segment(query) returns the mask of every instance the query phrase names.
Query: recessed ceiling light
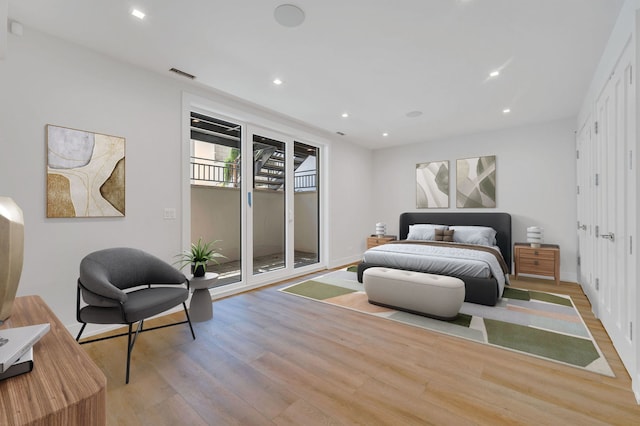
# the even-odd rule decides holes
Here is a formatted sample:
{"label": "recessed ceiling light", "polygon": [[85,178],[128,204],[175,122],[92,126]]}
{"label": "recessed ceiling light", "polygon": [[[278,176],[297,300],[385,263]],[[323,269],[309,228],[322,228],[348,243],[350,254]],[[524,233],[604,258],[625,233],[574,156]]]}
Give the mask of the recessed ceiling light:
{"label": "recessed ceiling light", "polygon": [[496,70],[492,72],[488,75],[491,77],[495,77],[499,76],[500,72],[501,71]]}
{"label": "recessed ceiling light", "polygon": [[141,20],[145,18],[146,14],[143,12],[137,9],[133,9],[131,12],[131,15]]}
{"label": "recessed ceiling light", "polygon": [[415,118],[421,116],[423,113],[420,111],[411,111],[406,114],[406,117],[413,118]]}
{"label": "recessed ceiling light", "polygon": [[281,79],[277,78],[273,80],[273,84],[278,85],[280,85],[284,82]]}
{"label": "recessed ceiling light", "polygon": [[511,112],[512,111],[508,108],[506,108],[502,110],[503,114],[507,114]]}
{"label": "recessed ceiling light", "polygon": [[346,113],[342,113],[341,116],[344,118],[348,118],[349,116],[349,114],[345,112]]}
{"label": "recessed ceiling light", "polygon": [[385,131],[382,135],[383,137],[387,137],[389,134],[386,132]]}
{"label": "recessed ceiling light", "polygon": [[305,14],[303,10],[296,6],[289,4],[282,4],[274,9],[274,17],[277,22],[283,26],[288,27],[295,27],[299,26],[303,22],[305,18]]}

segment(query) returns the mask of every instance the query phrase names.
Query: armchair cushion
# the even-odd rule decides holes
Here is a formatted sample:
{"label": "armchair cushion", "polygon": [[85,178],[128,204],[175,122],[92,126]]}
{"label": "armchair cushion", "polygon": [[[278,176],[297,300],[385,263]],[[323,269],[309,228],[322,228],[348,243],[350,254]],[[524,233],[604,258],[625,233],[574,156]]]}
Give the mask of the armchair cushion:
{"label": "armchair cushion", "polygon": [[160,287],[144,288],[127,293],[129,299],[121,307],[117,306],[113,307],[85,306],[80,310],[79,317],[83,322],[98,324],[124,324],[136,322],[153,316],[159,314],[176,306],[187,300],[190,291],[183,287],[170,287],[158,286]]}
{"label": "armchair cushion", "polygon": [[[128,296],[123,290],[144,285],[157,284],[174,284],[178,285],[187,282],[186,277],[179,271],[160,259],[141,250],[130,248],[111,248],[94,252],[88,255],[81,261],[79,280],[83,287],[97,297],[87,296],[99,306],[114,306],[114,303],[126,303]],[[86,298],[82,295],[86,302],[92,303]],[[112,299],[113,302],[104,299]]]}

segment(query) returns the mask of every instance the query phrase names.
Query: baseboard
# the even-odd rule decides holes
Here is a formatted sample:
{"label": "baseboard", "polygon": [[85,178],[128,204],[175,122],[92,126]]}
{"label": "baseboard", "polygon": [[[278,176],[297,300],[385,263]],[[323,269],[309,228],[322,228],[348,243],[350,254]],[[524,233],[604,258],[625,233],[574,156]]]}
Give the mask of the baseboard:
{"label": "baseboard", "polygon": [[574,282],[578,283],[578,276],[576,272],[565,272],[561,271],[560,274],[560,279],[561,281]]}
{"label": "baseboard", "polygon": [[355,256],[346,257],[338,259],[331,260],[328,265],[328,269],[332,269],[355,263],[358,263],[362,261],[362,255],[353,255]]}

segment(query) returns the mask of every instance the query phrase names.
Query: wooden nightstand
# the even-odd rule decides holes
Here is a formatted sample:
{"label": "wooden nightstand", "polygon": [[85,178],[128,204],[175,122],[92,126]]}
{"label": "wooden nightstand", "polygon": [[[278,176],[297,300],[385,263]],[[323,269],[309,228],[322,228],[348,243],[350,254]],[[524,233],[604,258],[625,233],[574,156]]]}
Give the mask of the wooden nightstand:
{"label": "wooden nightstand", "polygon": [[560,249],[558,245],[550,244],[543,244],[538,248],[533,248],[527,243],[516,243],[514,246],[515,278],[517,279],[520,273],[544,276],[552,276],[555,280],[555,284],[559,286],[560,274]]}
{"label": "wooden nightstand", "polygon": [[367,249],[388,243],[388,242],[393,241],[397,239],[397,236],[391,235],[380,236],[372,235],[368,237],[367,238]]}

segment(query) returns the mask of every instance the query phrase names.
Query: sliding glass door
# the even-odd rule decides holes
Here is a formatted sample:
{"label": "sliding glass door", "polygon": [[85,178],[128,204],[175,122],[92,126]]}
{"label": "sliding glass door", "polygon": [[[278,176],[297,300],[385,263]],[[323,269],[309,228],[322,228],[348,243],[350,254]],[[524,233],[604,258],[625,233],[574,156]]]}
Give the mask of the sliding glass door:
{"label": "sliding glass door", "polygon": [[319,148],[302,142],[294,141],[294,148],[294,264],[294,268],[299,268],[320,262],[320,230],[319,221],[320,217],[319,158]]}
{"label": "sliding glass door", "polygon": [[253,251],[253,276],[285,268],[287,264],[287,178],[287,142],[255,133],[252,136],[253,162],[253,193],[250,205],[253,227],[252,243]]}
{"label": "sliding glass door", "polygon": [[321,148],[266,128],[254,126],[198,110],[190,112],[190,159],[189,163],[190,195],[190,243],[214,241],[226,258],[220,260],[220,264],[209,264],[207,271],[219,273],[218,285],[252,286],[286,277],[301,268],[312,268],[321,262],[320,238],[321,208],[319,162]]}
{"label": "sliding glass door", "polygon": [[200,238],[204,242],[214,242],[225,258],[219,260],[219,264],[211,263],[207,266],[208,271],[219,273],[218,285],[238,283],[243,280],[242,235],[243,226],[242,221],[242,128],[240,124],[192,111],[190,118],[191,156],[190,161],[191,225],[191,243],[197,242]]}
{"label": "sliding glass door", "polygon": [[320,263],[320,209],[318,159],[321,148],[297,141],[292,138],[274,133],[265,129],[250,129],[253,152],[253,193],[250,197],[250,217],[252,221],[253,277],[280,270],[289,271]]}

